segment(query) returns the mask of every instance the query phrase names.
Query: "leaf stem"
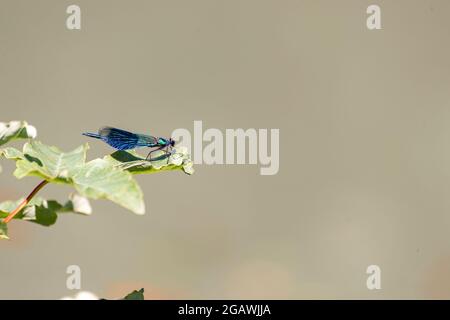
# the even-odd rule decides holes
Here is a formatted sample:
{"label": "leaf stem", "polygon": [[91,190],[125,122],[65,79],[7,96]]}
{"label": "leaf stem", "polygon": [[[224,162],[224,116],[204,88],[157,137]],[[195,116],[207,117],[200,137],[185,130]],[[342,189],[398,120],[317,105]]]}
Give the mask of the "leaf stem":
{"label": "leaf stem", "polygon": [[20,203],[18,207],[11,212],[3,221],[3,223],[7,224],[11,220],[15,217],[14,216],[18,214],[32,199],[49,181],[45,180],[43,180],[43,181],[39,183],[25,199]]}

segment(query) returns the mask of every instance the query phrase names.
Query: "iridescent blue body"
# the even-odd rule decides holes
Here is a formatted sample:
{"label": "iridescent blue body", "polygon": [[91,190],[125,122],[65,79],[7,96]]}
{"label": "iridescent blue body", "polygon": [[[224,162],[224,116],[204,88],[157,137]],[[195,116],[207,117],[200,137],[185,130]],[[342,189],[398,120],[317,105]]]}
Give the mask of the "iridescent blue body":
{"label": "iridescent blue body", "polygon": [[143,147],[157,148],[148,153],[147,160],[152,152],[159,150],[165,149],[167,150],[163,150],[168,154],[170,154],[168,149],[174,147],[175,142],[172,138],[168,139],[160,137],[156,137],[148,135],[132,133],[127,131],[116,128],[110,127],[103,127],[96,133],[83,133],[83,135],[94,138],[99,139],[105,142],[114,148],[118,150],[128,150]]}

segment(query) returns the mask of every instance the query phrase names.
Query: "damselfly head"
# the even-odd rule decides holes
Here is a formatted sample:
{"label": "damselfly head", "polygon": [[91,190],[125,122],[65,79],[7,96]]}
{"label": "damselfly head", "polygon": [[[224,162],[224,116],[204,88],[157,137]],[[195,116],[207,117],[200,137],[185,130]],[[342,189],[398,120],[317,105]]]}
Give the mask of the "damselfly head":
{"label": "damselfly head", "polygon": [[170,137],[169,142],[170,146],[173,147],[175,146],[175,141],[171,138]]}

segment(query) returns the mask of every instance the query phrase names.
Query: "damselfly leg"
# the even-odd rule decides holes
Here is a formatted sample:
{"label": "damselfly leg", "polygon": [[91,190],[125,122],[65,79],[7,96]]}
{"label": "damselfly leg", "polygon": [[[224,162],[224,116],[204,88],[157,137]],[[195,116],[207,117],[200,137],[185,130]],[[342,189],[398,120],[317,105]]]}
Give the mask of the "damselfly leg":
{"label": "damselfly leg", "polygon": [[171,151],[169,151],[169,147],[171,146],[161,146],[149,152],[145,160],[149,161],[156,160],[154,159],[152,159],[151,154],[157,151],[162,151],[166,154],[164,156],[158,157],[156,159],[157,160],[163,159],[164,157],[167,158],[167,163],[169,160],[169,158],[171,154]]}
{"label": "damselfly leg", "polygon": [[153,153],[157,151],[161,150],[166,146],[161,146],[149,152],[148,155],[147,155],[145,160],[151,161],[152,160],[151,155]]}

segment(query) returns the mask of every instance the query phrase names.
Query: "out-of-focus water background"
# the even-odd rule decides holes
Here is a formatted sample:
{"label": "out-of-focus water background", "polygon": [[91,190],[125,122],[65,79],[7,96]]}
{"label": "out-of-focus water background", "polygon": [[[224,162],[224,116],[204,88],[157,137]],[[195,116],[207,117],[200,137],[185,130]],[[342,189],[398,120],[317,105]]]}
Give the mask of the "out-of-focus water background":
{"label": "out-of-focus water background", "polygon": [[[82,271],[82,289],[106,298],[116,298],[144,286],[147,298],[375,298],[450,298],[450,43],[449,0],[418,0],[376,1],[381,8],[382,30],[370,31],[366,28],[366,8],[375,1],[357,0],[264,0],[76,1],[81,8],[82,30],[69,32],[65,27],[66,8],[74,2],[63,0],[0,0],[0,121],[26,120],[38,128],[38,139],[68,151],[89,140],[89,160],[111,152],[111,147],[80,135],[107,124],[142,133],[167,136],[176,128],[193,129],[193,120],[202,120],[204,128],[280,128],[280,170],[276,176],[261,176],[257,165],[197,165],[193,176],[170,172],[137,177],[145,195],[147,214],[140,217],[108,201],[93,201],[94,214],[89,217],[68,214],[60,216],[56,225],[48,228],[20,221],[10,223],[10,241],[0,241],[0,299],[55,299],[77,293],[66,288],[66,266],[79,265]],[[14,164],[1,160],[4,169],[0,176],[0,201],[23,197],[39,182],[38,178],[13,179]],[[366,267],[375,263],[381,267],[382,290],[366,289]],[[39,195],[63,201],[72,190],[64,186],[49,185]]]}

